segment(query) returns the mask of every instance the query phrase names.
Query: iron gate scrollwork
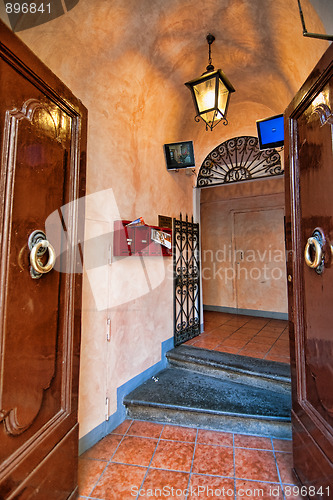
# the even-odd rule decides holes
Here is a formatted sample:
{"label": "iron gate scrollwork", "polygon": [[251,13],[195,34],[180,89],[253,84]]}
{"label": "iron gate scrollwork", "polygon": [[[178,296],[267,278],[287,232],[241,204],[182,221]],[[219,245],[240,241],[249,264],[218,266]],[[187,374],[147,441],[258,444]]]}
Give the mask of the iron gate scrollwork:
{"label": "iron gate scrollwork", "polygon": [[174,292],[174,337],[175,347],[200,334],[200,257],[199,234],[199,224],[189,220],[187,214],[185,220],[182,219],[182,214],[180,214],[180,220],[174,219],[173,238]]}

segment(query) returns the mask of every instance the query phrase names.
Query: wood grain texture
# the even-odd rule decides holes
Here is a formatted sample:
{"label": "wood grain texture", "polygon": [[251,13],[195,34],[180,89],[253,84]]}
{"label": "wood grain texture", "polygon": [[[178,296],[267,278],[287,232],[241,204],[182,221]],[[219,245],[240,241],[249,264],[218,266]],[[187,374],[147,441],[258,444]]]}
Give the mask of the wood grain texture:
{"label": "wood grain texture", "polygon": [[[84,213],[76,210],[76,199],[85,194],[86,109],[58,79],[1,23],[0,65],[1,73],[0,125],[2,145],[0,189],[1,208],[0,213],[1,252],[0,271],[0,353],[1,357],[0,416],[0,497],[6,499],[15,495],[19,498],[67,498],[76,490],[77,446],[77,414],[81,311],[81,275],[76,272],[79,253],[79,241],[83,241]],[[37,229],[44,230],[47,217],[65,205],[69,208],[63,212],[61,226],[54,231],[49,239],[56,239],[58,266],[39,280],[32,280],[30,273],[28,238],[31,232]],[[70,252],[63,252],[67,248],[64,233],[74,244]]]}

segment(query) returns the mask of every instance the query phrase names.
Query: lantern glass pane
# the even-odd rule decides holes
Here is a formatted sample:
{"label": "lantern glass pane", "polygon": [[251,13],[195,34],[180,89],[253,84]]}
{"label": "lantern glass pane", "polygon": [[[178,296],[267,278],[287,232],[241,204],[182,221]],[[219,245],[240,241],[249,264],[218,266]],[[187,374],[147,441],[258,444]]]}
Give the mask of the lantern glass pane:
{"label": "lantern glass pane", "polygon": [[219,83],[218,100],[218,108],[223,114],[224,116],[226,108],[227,104],[229,91],[222,81],[223,80],[219,79]]}
{"label": "lantern glass pane", "polygon": [[215,110],[205,113],[200,115],[201,117],[207,124],[210,128],[215,127],[215,126],[222,118],[222,114]]}
{"label": "lantern glass pane", "polygon": [[216,105],[215,100],[215,96],[216,78],[214,77],[210,79],[197,84],[193,87],[199,111],[200,114],[207,110],[215,108]]}

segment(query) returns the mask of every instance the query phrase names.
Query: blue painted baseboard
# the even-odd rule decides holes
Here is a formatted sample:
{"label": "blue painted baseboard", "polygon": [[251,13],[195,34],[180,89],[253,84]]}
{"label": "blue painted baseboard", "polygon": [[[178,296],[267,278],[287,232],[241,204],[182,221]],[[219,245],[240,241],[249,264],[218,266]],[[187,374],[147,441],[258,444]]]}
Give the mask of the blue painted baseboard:
{"label": "blue painted baseboard", "polygon": [[288,320],[288,313],[275,312],[271,311],[254,310],[248,309],[240,309],[228,307],[209,305],[204,305],[203,307],[204,311],[208,311],[223,312],[233,314],[246,315],[276,319]]}
{"label": "blue painted baseboard", "polygon": [[123,404],[123,400],[125,396],[141,384],[165,368],[167,364],[167,360],[165,354],[174,347],[174,336],[161,343],[161,360],[146,370],[125,383],[117,389],[117,411],[109,417],[109,420],[103,422],[84,436],[79,441],[79,455],[80,455],[90,448],[113,430],[125,420],[126,416],[126,410]]}

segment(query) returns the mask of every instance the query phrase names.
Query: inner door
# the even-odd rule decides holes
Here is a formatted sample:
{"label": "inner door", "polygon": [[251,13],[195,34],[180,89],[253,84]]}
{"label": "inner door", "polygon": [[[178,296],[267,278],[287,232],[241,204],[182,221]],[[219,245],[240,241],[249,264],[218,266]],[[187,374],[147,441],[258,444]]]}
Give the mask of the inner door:
{"label": "inner door", "polygon": [[234,249],[235,267],[234,271],[237,308],[264,311],[269,311],[285,313],[287,308],[286,275],[284,241],[284,208],[272,208],[271,209],[255,210],[234,213]]}
{"label": "inner door", "polygon": [[286,138],[285,142],[286,160],[286,234],[287,238],[289,305],[293,399],[292,413],[294,470],[304,487],[302,495],[307,495],[311,498],[326,499],[333,497],[333,271],[333,118],[333,45],[331,45],[285,112]]}
{"label": "inner door", "polygon": [[[0,68],[0,138],[2,149],[0,194],[1,198],[0,213],[1,256],[0,267],[0,353],[1,357],[0,414],[0,499],[66,499],[76,494],[77,485],[78,424],[77,420],[80,332],[81,284],[79,242],[82,237],[84,214],[79,212],[76,200],[84,195],[86,124],[86,110],[72,94],[31,52],[5,25],[1,23]],[[51,213],[57,213],[59,222],[46,230],[46,220]]]}

